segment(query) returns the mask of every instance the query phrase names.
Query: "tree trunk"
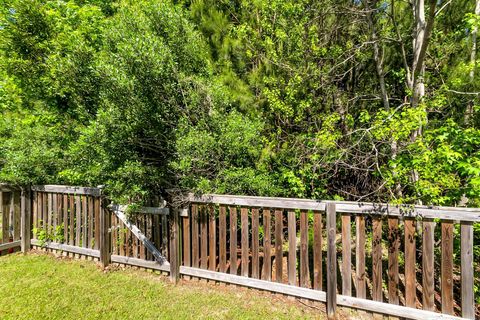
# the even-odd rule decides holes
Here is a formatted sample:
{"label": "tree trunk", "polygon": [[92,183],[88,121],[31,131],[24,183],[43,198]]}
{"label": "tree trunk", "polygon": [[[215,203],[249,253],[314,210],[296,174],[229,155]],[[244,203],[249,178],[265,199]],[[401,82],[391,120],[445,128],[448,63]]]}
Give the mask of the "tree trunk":
{"label": "tree trunk", "polygon": [[[478,29],[475,25],[472,31],[472,48],[470,58],[471,68],[469,75],[470,84],[473,86],[474,84],[474,80],[476,68],[476,59],[477,39],[477,35]],[[474,102],[473,100],[468,103],[465,111],[464,120],[465,124],[468,124],[473,114],[473,108]],[[480,15],[480,0],[476,0],[475,15]],[[474,88],[472,88],[472,91],[475,91]]]}
{"label": "tree trunk", "polygon": [[[425,5],[424,0],[414,0],[413,5],[415,24],[415,30],[413,44],[414,53],[412,67],[412,79],[410,88],[412,92],[411,107],[416,108],[418,106],[425,94],[424,80],[426,51],[429,43],[431,33],[433,29],[434,20],[435,16],[436,0],[430,0],[429,5],[430,12],[429,10],[428,22],[425,18]],[[422,135],[422,127],[420,126],[411,133],[411,142],[415,142],[418,137]],[[412,183],[414,184],[418,182],[419,178],[418,172],[416,170],[412,170]]]}
{"label": "tree trunk", "polygon": [[[368,16],[369,20],[369,24],[371,29],[371,38],[373,43],[374,57],[376,68],[380,89],[381,96],[383,104],[385,110],[390,110],[390,107],[388,93],[386,86],[385,79],[383,63],[383,53],[381,54],[380,50],[379,41],[377,33],[375,21],[372,8],[370,6]],[[398,147],[397,142],[394,138],[390,143],[391,151],[391,157],[394,161],[397,157],[398,151]],[[394,193],[397,198],[402,198],[402,189],[400,183],[396,183]],[[398,176],[397,172],[394,168],[393,173],[394,179]],[[377,2],[375,1],[372,5],[376,6]]]}

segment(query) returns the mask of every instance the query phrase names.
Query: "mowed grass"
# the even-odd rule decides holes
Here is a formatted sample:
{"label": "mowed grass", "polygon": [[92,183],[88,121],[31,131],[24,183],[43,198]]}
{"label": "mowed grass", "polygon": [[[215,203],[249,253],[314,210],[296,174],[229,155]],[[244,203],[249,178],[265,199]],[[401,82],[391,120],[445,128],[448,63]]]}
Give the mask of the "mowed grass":
{"label": "mowed grass", "polygon": [[302,307],[297,304],[274,299],[269,299],[269,295],[257,294],[253,291],[241,288],[237,290],[234,286],[223,287],[191,281],[181,283],[175,286],[169,283],[165,277],[143,271],[128,270],[119,270],[104,272],[98,268],[94,262],[55,258],[51,255],[39,254],[13,254],[0,257],[0,319],[190,319],[298,319],[323,318],[325,314],[321,311]]}

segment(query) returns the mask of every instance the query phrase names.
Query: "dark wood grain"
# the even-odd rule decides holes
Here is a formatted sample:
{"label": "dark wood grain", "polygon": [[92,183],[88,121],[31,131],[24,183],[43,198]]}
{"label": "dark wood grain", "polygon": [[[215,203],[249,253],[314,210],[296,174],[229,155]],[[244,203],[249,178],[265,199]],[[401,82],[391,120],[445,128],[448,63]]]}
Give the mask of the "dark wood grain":
{"label": "dark wood grain", "polygon": [[435,225],[433,221],[424,220],[423,223],[423,232],[422,255],[422,276],[423,310],[434,311],[435,307],[434,300],[434,296],[435,292],[434,287],[434,227]]}
{"label": "dark wood grain", "polygon": [[442,221],[441,228],[441,250],[442,254],[441,271],[441,294],[442,296],[441,301],[442,313],[453,315],[453,265],[453,221]]}
{"label": "dark wood grain", "polygon": [[300,214],[300,286],[306,288],[310,287],[309,261],[308,235],[308,211],[302,210]]}
{"label": "dark wood grain", "polygon": [[208,215],[209,221],[208,235],[209,239],[209,270],[215,271],[216,269],[216,259],[217,255],[216,250],[216,224],[215,209],[213,205],[208,206],[209,213],[208,211],[209,217]]}
{"label": "dark wood grain", "polygon": [[264,253],[263,266],[262,279],[264,280],[271,281],[272,272],[271,257],[271,211],[268,209],[263,209],[263,218],[262,223],[263,221],[264,237]]}
{"label": "dark wood grain", "polygon": [[366,298],[366,285],[365,262],[365,220],[364,216],[358,215],[356,217],[356,296],[359,298]]}
{"label": "dark wood grain", "polygon": [[249,273],[249,240],[248,233],[249,233],[248,226],[248,208],[241,207],[241,212],[241,273],[243,277],[248,277]]}
{"label": "dark wood grain", "polygon": [[219,257],[219,266],[220,272],[226,272],[227,270],[227,235],[226,212],[226,208],[223,204],[219,208],[219,252],[220,250]]}
{"label": "dark wood grain", "polygon": [[288,283],[291,285],[297,285],[296,272],[296,247],[297,249],[296,242],[296,222],[295,211],[288,211],[288,240],[289,244],[288,259]]}
{"label": "dark wood grain", "polygon": [[342,214],[342,276],[342,294],[344,295],[351,296],[352,292],[352,278],[351,271],[352,267],[351,262],[351,218],[350,214]]}
{"label": "dark wood grain", "polygon": [[282,278],[283,270],[283,253],[282,249],[283,241],[283,210],[277,208],[275,211],[275,281],[280,283],[284,280]]}
{"label": "dark wood grain", "polygon": [[337,265],[336,248],[336,209],[334,203],[328,203],[326,207],[327,223],[327,283],[327,317],[330,319],[335,319],[336,314],[337,298],[337,270],[336,263]]}
{"label": "dark wood grain", "polygon": [[382,282],[383,284],[382,275],[382,241],[381,243],[382,235],[382,222],[381,218],[375,217],[373,219],[373,226],[372,249],[372,258],[373,280],[372,297],[374,301],[383,301],[382,288]]}
{"label": "dark wood grain", "polygon": [[314,272],[313,287],[317,290],[322,290],[323,287],[322,282],[322,216],[320,212],[314,212],[314,225],[313,234],[314,238],[313,249],[314,260],[313,264]]}
{"label": "dark wood grain", "polygon": [[399,223],[398,218],[394,217],[390,217],[388,220],[388,303],[398,305],[399,303],[398,287],[399,281],[399,264],[398,257],[400,245],[400,237],[398,225]]}
{"label": "dark wood grain", "polygon": [[259,212],[258,208],[252,208],[251,212],[252,214],[252,223],[251,221],[252,227],[252,242],[251,246],[252,250],[252,277],[256,279],[260,279],[259,260]]}
{"label": "dark wood grain", "polygon": [[199,222],[198,207],[196,204],[192,204],[191,208],[192,214],[192,267],[198,268],[199,266],[199,256],[200,258],[199,249]]}
{"label": "dark wood grain", "polygon": [[407,307],[416,308],[416,279],[415,272],[416,259],[415,255],[416,247],[415,224],[415,220],[407,217],[404,221],[405,243],[404,245],[405,249],[405,303]]}
{"label": "dark wood grain", "polygon": [[230,274],[232,274],[236,275],[238,271],[237,264],[237,211],[236,207],[231,207],[229,208],[230,218],[230,254],[229,258],[230,262]]}

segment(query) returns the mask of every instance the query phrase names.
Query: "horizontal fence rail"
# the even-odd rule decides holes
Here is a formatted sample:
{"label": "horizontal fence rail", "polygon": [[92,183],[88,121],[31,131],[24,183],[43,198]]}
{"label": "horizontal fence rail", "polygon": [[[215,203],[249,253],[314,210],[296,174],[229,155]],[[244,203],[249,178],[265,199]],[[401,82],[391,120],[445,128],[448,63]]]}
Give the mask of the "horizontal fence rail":
{"label": "horizontal fence rail", "polygon": [[342,201],[328,201],[304,199],[264,197],[242,196],[207,194],[208,195],[198,195],[191,193],[185,196],[184,201],[200,203],[222,204],[227,205],[252,207],[263,208],[276,208],[302,210],[325,211],[327,203],[335,203],[337,211],[345,213],[366,214],[370,214],[390,216],[427,218],[434,219],[441,219],[459,221],[467,221],[476,222],[480,221],[480,209],[413,205],[406,205],[379,203],[356,202]]}

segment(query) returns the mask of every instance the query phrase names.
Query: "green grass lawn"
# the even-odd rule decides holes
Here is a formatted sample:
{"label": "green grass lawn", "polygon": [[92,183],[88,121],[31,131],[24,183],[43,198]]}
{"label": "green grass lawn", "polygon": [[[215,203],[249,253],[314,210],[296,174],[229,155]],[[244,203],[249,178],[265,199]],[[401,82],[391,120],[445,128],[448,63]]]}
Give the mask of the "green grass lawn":
{"label": "green grass lawn", "polygon": [[0,257],[0,319],[163,319],[189,319],[196,318],[219,319],[275,319],[322,318],[326,315],[321,311],[306,307],[288,299],[232,286],[221,286],[209,283],[200,283],[196,281],[184,281],[175,286],[169,283],[166,277],[149,272],[132,270],[119,270],[104,272],[97,267],[94,262],[65,259],[43,254],[13,254]]}

